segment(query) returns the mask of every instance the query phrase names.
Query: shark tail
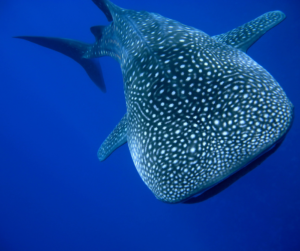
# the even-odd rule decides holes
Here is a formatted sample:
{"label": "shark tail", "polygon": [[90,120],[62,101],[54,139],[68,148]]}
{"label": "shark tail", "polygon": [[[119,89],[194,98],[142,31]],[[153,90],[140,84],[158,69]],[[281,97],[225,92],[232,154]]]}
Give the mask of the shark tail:
{"label": "shark tail", "polygon": [[51,49],[59,52],[71,58],[80,64],[85,70],[93,82],[104,92],[106,92],[106,89],[101,68],[99,60],[95,58],[87,59],[82,56],[87,52],[91,45],[77,41],[69,39],[56,38],[52,37],[46,37],[24,36],[18,36],[17,38],[26,40],[40,45]]}

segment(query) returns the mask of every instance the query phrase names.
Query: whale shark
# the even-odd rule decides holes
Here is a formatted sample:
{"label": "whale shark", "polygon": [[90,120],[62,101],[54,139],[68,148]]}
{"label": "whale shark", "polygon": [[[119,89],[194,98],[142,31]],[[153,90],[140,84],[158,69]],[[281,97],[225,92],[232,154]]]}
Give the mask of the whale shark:
{"label": "whale shark", "polygon": [[211,36],[200,30],[154,13],[124,9],[107,0],[92,0],[104,14],[109,22],[107,26],[94,26],[89,28],[95,37],[95,43],[89,44],[69,39],[50,37],[21,36],[17,37],[57,51],[71,57],[83,67],[93,82],[105,93],[106,89],[98,57],[109,56],[113,58],[121,65],[127,112],[98,149],[98,160],[103,161],[119,147],[127,142],[134,165],[142,180],[158,199],[167,203],[186,202],[208,191],[232,176],[275,147],[281,142],[292,124],[293,114],[293,106],[279,84],[270,73],[247,55],[247,51],[262,35],[285,19],[285,15],[280,11],[272,11],[264,14],[249,22],[223,34]]}

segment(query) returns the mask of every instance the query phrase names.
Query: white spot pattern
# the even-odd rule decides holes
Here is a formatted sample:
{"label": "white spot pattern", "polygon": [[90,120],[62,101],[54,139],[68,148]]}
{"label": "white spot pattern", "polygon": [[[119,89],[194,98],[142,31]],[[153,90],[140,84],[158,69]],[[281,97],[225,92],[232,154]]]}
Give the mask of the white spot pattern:
{"label": "white spot pattern", "polygon": [[127,140],[133,161],[141,177],[158,199],[171,203],[179,202],[212,186],[245,165],[284,135],[290,125],[292,116],[292,106],[281,87],[267,71],[241,51],[222,43],[198,30],[153,13],[132,11],[114,7],[113,17],[114,21],[105,30],[101,39],[96,42],[87,57],[112,56],[120,62],[124,79],[124,85],[127,110]]}

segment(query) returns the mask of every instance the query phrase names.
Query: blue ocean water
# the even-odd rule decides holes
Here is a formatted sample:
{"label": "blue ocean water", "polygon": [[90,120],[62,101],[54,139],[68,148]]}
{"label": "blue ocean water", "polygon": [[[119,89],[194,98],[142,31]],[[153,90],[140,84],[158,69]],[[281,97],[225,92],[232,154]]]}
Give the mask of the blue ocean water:
{"label": "blue ocean water", "polygon": [[135,168],[126,145],[117,150],[104,162],[99,162],[96,154],[99,146],[126,112],[121,71],[117,62],[110,58],[100,58],[108,93],[103,93],[95,86],[81,67],[71,59],[61,54],[25,41],[11,38],[18,35],[50,36],[70,38],[91,43],[95,40],[88,27],[108,23],[104,15],[91,1],[75,0],[50,1],[26,0],[1,0],[0,5],[0,228],[0,251],[81,250],[121,251],[150,250],[228,250],[232,251],[247,250],[300,250],[300,146],[299,120],[300,94],[300,32],[300,2],[296,0],[229,0],[225,1],[175,0],[129,1],[113,0],[115,4],[127,9],[144,10],[157,13],[197,28],[211,35],[224,33],[271,10],[281,10],[287,15],[287,19],[262,37],[247,53],[269,71],[282,86],[295,107],[294,124],[280,148],[259,166],[219,194],[201,203],[188,205],[184,204],[169,205],[157,200],[141,180]]}

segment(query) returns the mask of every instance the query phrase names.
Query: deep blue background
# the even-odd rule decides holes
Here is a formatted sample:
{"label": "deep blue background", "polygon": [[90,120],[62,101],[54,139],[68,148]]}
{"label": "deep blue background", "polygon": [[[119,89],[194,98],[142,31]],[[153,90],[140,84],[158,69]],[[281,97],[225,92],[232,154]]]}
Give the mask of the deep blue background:
{"label": "deep blue background", "polygon": [[191,205],[169,205],[158,201],[143,183],[135,169],[126,145],[116,151],[105,162],[99,163],[96,154],[99,146],[126,112],[121,72],[118,64],[112,58],[101,58],[108,93],[103,94],[90,80],[83,69],[75,62],[61,54],[12,37],[18,35],[34,35],[64,37],[92,43],[94,39],[89,30],[90,25],[108,24],[103,14],[90,0],[25,0],[0,0],[0,247],[0,251],[83,250],[158,250],[285,250],[300,250],[300,147],[299,121],[300,93],[300,2],[296,0],[184,0],[154,0],[150,1],[134,0],[114,0],[115,4],[128,9],[152,11],[198,28],[211,35],[226,32],[268,11],[281,10],[288,16],[284,22],[269,32],[250,49],[248,54],[267,69],[279,82],[295,106],[295,117],[294,124],[281,147],[261,165],[218,195],[202,203]]}

